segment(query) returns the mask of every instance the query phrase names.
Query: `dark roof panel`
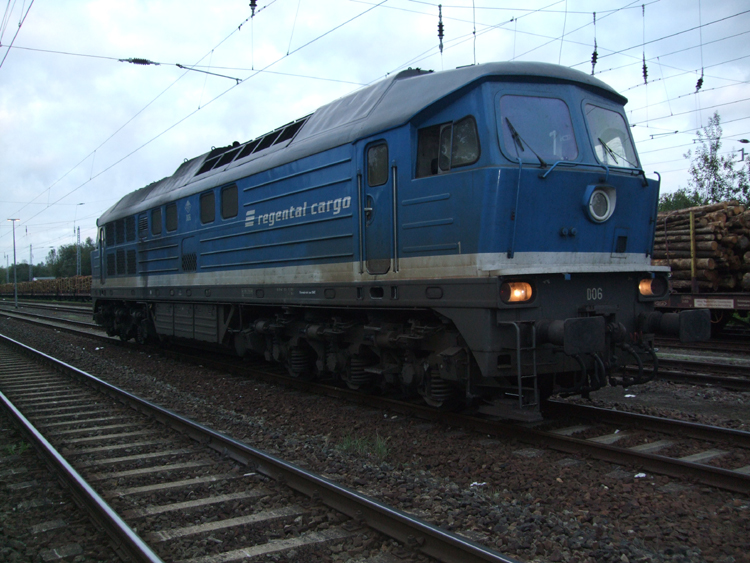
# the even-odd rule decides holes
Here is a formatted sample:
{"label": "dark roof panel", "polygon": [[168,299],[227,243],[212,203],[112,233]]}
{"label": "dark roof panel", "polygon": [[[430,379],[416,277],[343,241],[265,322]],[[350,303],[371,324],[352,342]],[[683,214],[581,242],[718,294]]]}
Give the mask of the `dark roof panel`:
{"label": "dark roof panel", "polygon": [[[486,81],[550,81],[577,85],[594,91],[623,105],[628,101],[604,82],[584,73],[564,66],[535,62],[500,62],[469,66],[442,72],[430,72],[411,69],[389,77],[321,107],[311,115],[297,121],[303,121],[301,128],[294,122],[242,146],[239,155],[221,172],[215,164],[207,162],[233,147],[221,148],[186,162],[171,176],[126,196],[99,219],[99,225],[158,205],[166,201],[232,182],[247,176],[402,125],[410,120],[425,108],[462,89]],[[281,141],[286,127],[293,127],[296,134],[285,146]],[[264,154],[256,154],[262,149],[266,149]],[[204,174],[213,169],[212,174]]]}

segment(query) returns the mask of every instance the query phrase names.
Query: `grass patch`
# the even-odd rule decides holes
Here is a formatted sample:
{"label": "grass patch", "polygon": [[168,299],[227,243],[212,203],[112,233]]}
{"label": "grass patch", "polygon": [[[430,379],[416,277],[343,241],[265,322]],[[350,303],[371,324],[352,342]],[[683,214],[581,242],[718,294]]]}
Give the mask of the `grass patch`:
{"label": "grass patch", "polygon": [[383,438],[376,434],[374,438],[368,437],[360,437],[347,433],[342,439],[339,449],[343,452],[381,461],[385,460],[390,452],[387,443],[388,440]]}
{"label": "grass patch", "polygon": [[5,446],[4,449],[7,456],[20,455],[29,449],[31,445],[23,441],[18,444],[10,444]]}

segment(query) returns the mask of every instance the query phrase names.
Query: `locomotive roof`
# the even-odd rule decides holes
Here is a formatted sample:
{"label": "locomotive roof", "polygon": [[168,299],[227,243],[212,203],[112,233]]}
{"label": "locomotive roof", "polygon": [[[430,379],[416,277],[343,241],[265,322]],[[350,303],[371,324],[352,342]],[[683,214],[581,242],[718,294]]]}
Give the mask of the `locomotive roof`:
{"label": "locomotive roof", "polygon": [[[212,151],[186,161],[172,175],[126,195],[97,220],[98,225],[153,208],[170,201],[235,181],[241,178],[403,125],[427,107],[460,90],[483,81],[555,82],[580,85],[623,105],[628,101],[604,82],[582,72],[558,65],[536,62],[495,62],[438,72],[408,69],[323,106],[309,116],[242,145],[237,144]],[[232,149],[236,150],[234,161],[221,165],[221,155],[225,153],[229,156]],[[247,156],[243,156],[243,147],[250,149]],[[211,160],[220,165],[211,169]],[[284,139],[285,132],[291,134]]]}

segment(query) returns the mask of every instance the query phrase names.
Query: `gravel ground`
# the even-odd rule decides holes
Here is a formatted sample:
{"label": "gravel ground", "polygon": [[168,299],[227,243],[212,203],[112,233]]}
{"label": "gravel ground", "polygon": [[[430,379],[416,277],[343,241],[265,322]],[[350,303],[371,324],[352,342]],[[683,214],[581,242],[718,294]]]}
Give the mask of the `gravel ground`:
{"label": "gravel ground", "polygon": [[[722,562],[750,561],[750,497],[650,474],[640,478],[638,467],[622,467],[588,459],[572,459],[555,451],[534,449],[511,440],[495,439],[374,409],[368,409],[191,366],[139,351],[98,344],[89,340],[0,318],[1,332],[209,426],[448,529],[456,531],[522,561],[579,562],[633,562],[637,561]],[[591,395],[594,404],[747,429],[750,424],[750,395],[657,382],[628,390],[603,390]],[[353,555],[340,554],[338,561],[353,561]],[[357,556],[372,555],[366,548]]]}

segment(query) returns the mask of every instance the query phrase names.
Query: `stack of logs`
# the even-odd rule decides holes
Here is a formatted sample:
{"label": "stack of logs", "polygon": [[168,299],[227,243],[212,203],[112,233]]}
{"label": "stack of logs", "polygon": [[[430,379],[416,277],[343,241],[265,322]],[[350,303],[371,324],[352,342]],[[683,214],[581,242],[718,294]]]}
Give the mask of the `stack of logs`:
{"label": "stack of logs", "polygon": [[662,266],[670,266],[672,270],[672,286],[675,291],[688,292],[692,290],[691,273],[691,253],[690,212],[693,212],[696,261],[696,277],[700,292],[718,291],[726,292],[750,291],[750,211],[736,201],[732,201],[668,212],[659,213],[655,236],[655,243],[652,264]]}

